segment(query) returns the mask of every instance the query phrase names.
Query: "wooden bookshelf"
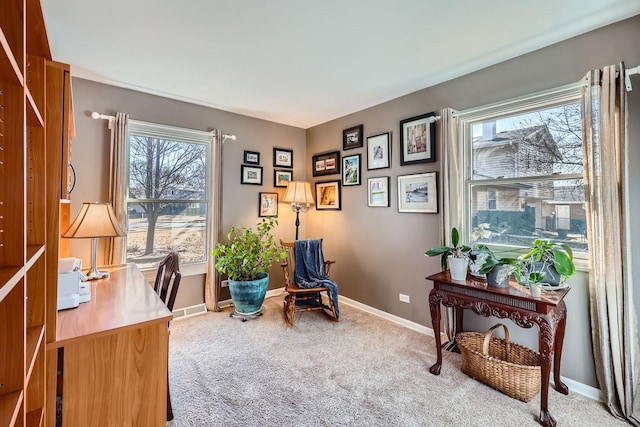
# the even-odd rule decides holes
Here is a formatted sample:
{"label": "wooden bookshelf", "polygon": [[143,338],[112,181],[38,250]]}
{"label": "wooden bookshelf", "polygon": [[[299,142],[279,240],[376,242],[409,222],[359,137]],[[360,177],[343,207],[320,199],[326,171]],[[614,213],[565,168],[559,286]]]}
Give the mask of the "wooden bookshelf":
{"label": "wooden bookshelf", "polygon": [[[59,205],[62,177],[61,166],[63,136],[73,134],[67,129],[72,120],[68,115],[63,122],[65,105],[59,99],[70,104],[70,91],[58,85],[47,87],[47,70],[52,61],[40,0],[4,0],[0,17],[0,426],[14,427],[55,425],[55,420],[46,418],[55,412],[55,396],[47,403],[48,377],[47,367],[55,366],[55,353],[46,352],[46,342],[55,339],[57,312],[57,265],[59,238]],[[49,106],[49,96],[55,102]]]}

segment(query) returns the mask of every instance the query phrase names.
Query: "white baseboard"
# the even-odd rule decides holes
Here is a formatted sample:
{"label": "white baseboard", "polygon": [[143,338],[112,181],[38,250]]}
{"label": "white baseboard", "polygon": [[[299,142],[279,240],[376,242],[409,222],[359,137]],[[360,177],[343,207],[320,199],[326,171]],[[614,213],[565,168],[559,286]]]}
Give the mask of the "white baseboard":
{"label": "white baseboard", "polygon": [[173,320],[177,320],[186,318],[206,313],[207,311],[206,307],[204,303],[195,305],[181,308],[173,310],[172,315],[173,313]]}

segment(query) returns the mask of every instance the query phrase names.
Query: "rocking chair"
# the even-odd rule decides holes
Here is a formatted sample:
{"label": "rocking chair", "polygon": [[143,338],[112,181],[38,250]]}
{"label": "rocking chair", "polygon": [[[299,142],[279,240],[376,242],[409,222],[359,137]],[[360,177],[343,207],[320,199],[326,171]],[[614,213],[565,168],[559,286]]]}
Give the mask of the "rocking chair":
{"label": "rocking chair", "polygon": [[[295,251],[295,242],[283,242],[281,239],[280,243],[287,251],[287,261],[281,264],[284,274],[286,295],[283,306],[283,313],[285,322],[288,327],[292,327],[297,313],[318,310],[330,320],[337,322],[339,319],[336,310],[336,302],[332,300],[330,289],[326,287],[300,288],[296,283],[296,279],[295,268],[296,264]],[[326,276],[328,276],[331,268],[335,261],[326,260],[324,263]],[[328,305],[323,302],[322,294],[326,294]]]}

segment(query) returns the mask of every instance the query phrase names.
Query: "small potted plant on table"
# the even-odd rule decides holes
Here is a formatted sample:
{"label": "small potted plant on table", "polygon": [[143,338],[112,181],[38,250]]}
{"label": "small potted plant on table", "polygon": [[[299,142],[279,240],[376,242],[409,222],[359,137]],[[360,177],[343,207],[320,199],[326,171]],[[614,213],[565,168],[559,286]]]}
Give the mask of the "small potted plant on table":
{"label": "small potted plant on table", "polygon": [[459,244],[459,233],[457,228],[453,227],[451,233],[451,240],[452,246],[437,246],[433,247],[424,254],[428,256],[441,256],[441,265],[444,270],[449,269],[452,280],[466,280],[469,256],[471,251],[471,247]]}

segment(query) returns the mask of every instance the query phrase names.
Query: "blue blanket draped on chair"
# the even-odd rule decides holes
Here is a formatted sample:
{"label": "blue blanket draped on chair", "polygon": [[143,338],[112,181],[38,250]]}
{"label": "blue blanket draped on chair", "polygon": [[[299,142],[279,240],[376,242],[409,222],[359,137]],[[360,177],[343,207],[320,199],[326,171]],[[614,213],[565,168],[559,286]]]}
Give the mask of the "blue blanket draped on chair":
{"label": "blue blanket draped on chair", "polygon": [[328,288],[335,307],[336,316],[339,317],[338,296],[338,285],[326,275],[325,270],[324,256],[322,250],[322,239],[310,239],[306,240],[296,240],[294,244],[295,264],[295,283],[301,288],[327,287]]}

